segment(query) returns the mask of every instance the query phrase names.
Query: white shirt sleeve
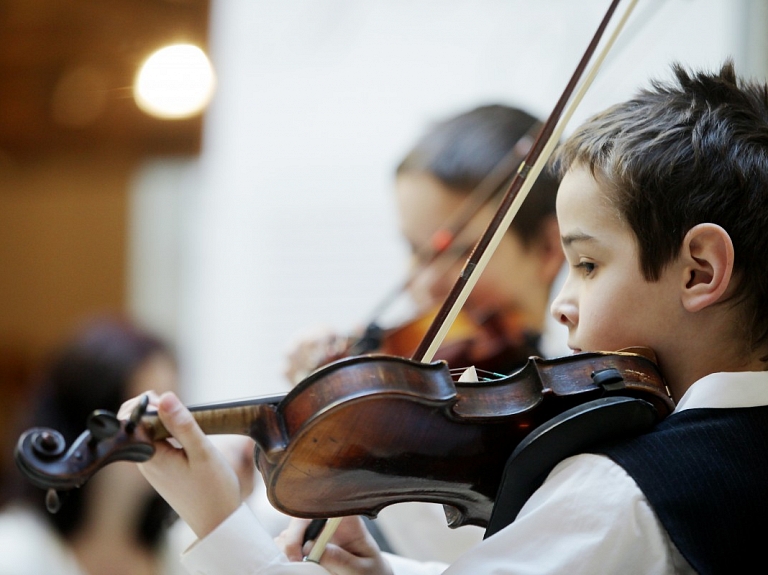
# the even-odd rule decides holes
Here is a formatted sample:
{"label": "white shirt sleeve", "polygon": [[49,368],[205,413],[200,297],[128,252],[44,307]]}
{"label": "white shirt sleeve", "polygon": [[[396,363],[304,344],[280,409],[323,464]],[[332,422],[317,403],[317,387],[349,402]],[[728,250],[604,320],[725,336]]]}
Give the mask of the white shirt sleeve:
{"label": "white shirt sleeve", "polygon": [[[528,575],[550,573],[566,573],[570,575],[605,573],[640,574],[644,575],[691,572],[668,538],[638,487],[622,468],[603,456],[583,454],[565,460],[555,467],[543,485],[534,493],[513,523],[467,552],[443,572],[447,575],[513,574]],[[300,573],[308,575],[328,573],[321,566],[311,563],[289,563],[246,505],[241,507],[208,536],[191,547],[181,559],[192,575],[259,575]],[[435,575],[444,571],[444,565],[389,557],[395,575]]]}
{"label": "white shirt sleeve", "polygon": [[303,563],[291,562],[280,550],[247,505],[243,504],[215,529],[203,539],[197,541],[181,555],[182,565],[193,575],[263,575],[278,573],[296,573],[308,575],[320,574],[327,575],[327,571],[315,563],[307,562]]}
{"label": "white shirt sleeve", "polygon": [[[467,552],[444,571],[445,575],[523,575],[544,574],[593,575],[599,573],[613,573],[646,575],[689,574],[695,573],[673,545],[644,496],[632,478],[609,458],[592,454],[582,454],[565,460],[556,466],[543,484],[526,503],[513,523]],[[426,565],[399,558],[390,562],[396,575],[431,575],[440,571],[426,571]]]}
{"label": "white shirt sleeve", "polygon": [[605,456],[582,454],[565,460],[556,466],[543,484],[526,503],[513,523],[484,541],[463,556],[446,570],[445,575],[481,573],[528,575],[548,573],[566,573],[570,575],[605,573],[639,574],[643,575],[692,572],[671,543],[641,491],[623,469]]}

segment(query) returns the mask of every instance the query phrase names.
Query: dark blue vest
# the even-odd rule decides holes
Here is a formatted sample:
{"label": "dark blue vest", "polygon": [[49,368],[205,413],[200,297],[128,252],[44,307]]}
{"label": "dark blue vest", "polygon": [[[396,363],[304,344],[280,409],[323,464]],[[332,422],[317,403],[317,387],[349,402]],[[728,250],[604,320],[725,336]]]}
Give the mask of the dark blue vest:
{"label": "dark blue vest", "polygon": [[630,440],[594,451],[608,456],[627,471],[641,489],[677,548],[698,573],[705,574],[766,572],[768,561],[768,406],[728,409],[691,409],[670,416],[650,432]]}

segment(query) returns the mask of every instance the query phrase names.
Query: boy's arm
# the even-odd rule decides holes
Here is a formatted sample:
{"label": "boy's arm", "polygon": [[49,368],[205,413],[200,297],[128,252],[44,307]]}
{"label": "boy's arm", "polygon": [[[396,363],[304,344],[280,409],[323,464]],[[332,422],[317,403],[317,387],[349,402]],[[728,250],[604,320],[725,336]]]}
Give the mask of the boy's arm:
{"label": "boy's arm", "polygon": [[[386,554],[373,557],[367,555],[375,544],[358,517],[345,518],[322,557],[320,565],[310,562],[291,561],[280,549],[289,547],[294,539],[301,541],[299,533],[306,525],[306,521],[296,521],[276,539],[277,545],[270,539],[248,507],[243,505],[205,538],[198,541],[182,555],[182,563],[189,572],[198,575],[266,575],[272,574],[288,575],[292,573],[307,575],[323,574],[346,575],[370,575],[384,573],[399,575],[439,575],[447,566],[435,563],[427,564]],[[387,563],[378,563],[385,560],[393,565],[391,570]],[[294,554],[296,550],[288,550],[288,555]]]}
{"label": "boy's arm", "polygon": [[[391,569],[359,518],[346,518],[320,561],[328,570],[317,564],[291,561],[275,544],[247,507],[241,505],[240,483],[236,474],[223,455],[202,431],[189,411],[172,392],[158,397],[151,394],[150,399],[165,427],[181,448],[177,448],[166,442],[157,442],[155,455],[148,461],[139,465],[143,475],[189,526],[200,540],[192,546],[185,561],[196,575],[270,573],[334,573],[338,575],[391,575]],[[139,397],[121,406],[119,417],[124,417],[131,412]],[[296,522],[293,527],[295,534],[306,527],[306,522]],[[293,549],[294,559],[301,559],[301,549]]]}
{"label": "boy's arm", "polygon": [[[604,456],[584,454],[567,459],[556,466],[541,488],[534,493],[513,523],[464,554],[445,570],[445,575],[479,575],[491,573],[525,574],[560,573],[591,575],[598,573],[616,573],[645,575],[649,573],[687,573],[691,572],[669,540],[639,488],[623,469]],[[387,555],[394,574],[439,574],[445,566],[418,563]],[[299,546],[300,540],[298,531],[292,535],[292,545]]]}

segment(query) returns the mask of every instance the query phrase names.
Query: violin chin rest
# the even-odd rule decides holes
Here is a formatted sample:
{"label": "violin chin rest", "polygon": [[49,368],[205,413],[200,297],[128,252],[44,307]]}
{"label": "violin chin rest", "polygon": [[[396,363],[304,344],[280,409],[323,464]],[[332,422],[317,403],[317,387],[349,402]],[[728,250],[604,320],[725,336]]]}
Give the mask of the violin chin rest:
{"label": "violin chin rest", "polygon": [[649,430],[659,419],[658,413],[651,403],[641,399],[617,396],[590,401],[566,411],[549,420],[532,431],[516,448],[507,461],[485,536],[487,538],[513,522],[527,500],[544,481],[551,470],[561,461],[570,456],[590,451],[597,445],[641,434]]}

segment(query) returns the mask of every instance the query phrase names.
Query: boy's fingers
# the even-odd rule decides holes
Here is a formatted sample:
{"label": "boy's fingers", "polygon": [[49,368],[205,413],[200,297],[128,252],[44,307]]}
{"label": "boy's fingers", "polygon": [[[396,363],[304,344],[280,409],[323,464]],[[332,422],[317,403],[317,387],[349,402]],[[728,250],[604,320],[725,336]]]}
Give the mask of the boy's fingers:
{"label": "boy's fingers", "polygon": [[293,518],[286,529],[275,538],[275,541],[291,561],[300,561],[303,557],[302,547],[304,546],[303,540],[306,529],[311,521],[307,520]]}
{"label": "boy's fingers", "polygon": [[131,416],[135,408],[138,406],[144,395],[148,396],[150,406],[156,406],[159,401],[159,395],[154,391],[150,390],[139,396],[133,398],[123,403],[120,408],[117,415],[118,419],[125,420]]}
{"label": "boy's fingers", "polygon": [[122,404],[117,414],[118,419],[125,420],[129,418],[132,412],[136,405],[138,405],[139,399],[138,397],[129,400]]}
{"label": "boy's fingers", "polygon": [[163,424],[170,433],[179,443],[186,453],[189,460],[206,455],[206,439],[204,434],[190,412],[172,392],[166,392],[159,398],[158,409],[158,414]]}

